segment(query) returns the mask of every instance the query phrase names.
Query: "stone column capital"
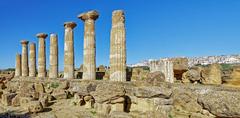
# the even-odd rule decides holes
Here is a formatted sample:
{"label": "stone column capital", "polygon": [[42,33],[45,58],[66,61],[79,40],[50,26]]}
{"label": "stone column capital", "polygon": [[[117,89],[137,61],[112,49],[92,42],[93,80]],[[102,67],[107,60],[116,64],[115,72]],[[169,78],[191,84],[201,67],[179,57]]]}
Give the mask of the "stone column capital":
{"label": "stone column capital", "polygon": [[57,37],[58,35],[54,33],[52,33],[51,32],[50,37]]}
{"label": "stone column capital", "polygon": [[112,13],[112,23],[114,24],[118,22],[125,22],[125,15],[123,10],[114,10]]}
{"label": "stone column capital", "polygon": [[37,45],[33,42],[31,42],[30,45],[30,47],[33,46]]}
{"label": "stone column capital", "polygon": [[96,10],[92,10],[92,11],[85,12],[80,14],[79,16],[78,14],[78,18],[84,21],[87,20],[94,20],[98,19],[99,15],[99,14]]}
{"label": "stone column capital", "polygon": [[69,28],[73,29],[78,25],[74,22],[65,22],[64,25],[65,28]]}
{"label": "stone column capital", "polygon": [[26,40],[22,40],[21,43],[22,45],[26,45],[30,42]]}
{"label": "stone column capital", "polygon": [[37,38],[44,38],[45,39],[48,35],[45,33],[39,33],[35,36],[37,36]]}

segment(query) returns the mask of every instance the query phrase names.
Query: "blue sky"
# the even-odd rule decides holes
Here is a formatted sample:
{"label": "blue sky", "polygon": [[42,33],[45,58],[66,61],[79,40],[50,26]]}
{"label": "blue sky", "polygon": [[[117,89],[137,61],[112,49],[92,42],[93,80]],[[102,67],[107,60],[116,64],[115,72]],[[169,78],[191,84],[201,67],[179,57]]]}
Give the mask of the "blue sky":
{"label": "blue sky", "polygon": [[[78,14],[92,9],[99,11],[100,16],[96,23],[96,55],[97,65],[103,64],[108,66],[109,60],[109,49],[111,22],[111,15],[113,10],[120,9],[124,10],[126,15],[127,45],[127,63],[131,64],[145,59],[154,58],[184,56],[200,56],[211,55],[234,54],[239,54],[240,50],[240,0],[1,0],[0,3],[0,38],[1,42],[0,51],[0,68],[15,67],[15,54],[21,52],[20,40],[25,39],[37,43],[38,41],[35,35],[40,32],[51,33],[57,33],[59,38],[59,59],[60,71],[63,67],[63,45],[64,41],[63,36],[64,30],[63,23],[66,21],[72,21],[76,22],[78,26],[74,29],[75,53],[75,64],[77,68],[83,63],[83,22],[76,18]],[[46,41],[47,45],[47,66],[49,62],[49,36]]]}

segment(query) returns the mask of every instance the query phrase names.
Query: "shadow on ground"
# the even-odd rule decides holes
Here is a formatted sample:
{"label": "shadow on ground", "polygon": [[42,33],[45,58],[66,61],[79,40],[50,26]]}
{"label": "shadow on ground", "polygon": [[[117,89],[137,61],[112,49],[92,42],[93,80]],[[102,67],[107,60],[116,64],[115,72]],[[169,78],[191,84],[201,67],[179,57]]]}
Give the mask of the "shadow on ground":
{"label": "shadow on ground", "polygon": [[18,114],[11,111],[7,111],[9,112],[0,113],[0,118],[30,118],[30,115],[28,114]]}

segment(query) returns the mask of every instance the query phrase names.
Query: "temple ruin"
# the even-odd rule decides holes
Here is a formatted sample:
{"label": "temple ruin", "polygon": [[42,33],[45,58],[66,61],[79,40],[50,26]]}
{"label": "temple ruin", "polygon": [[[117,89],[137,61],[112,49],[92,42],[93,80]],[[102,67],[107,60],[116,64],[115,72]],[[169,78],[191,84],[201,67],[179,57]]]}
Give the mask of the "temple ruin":
{"label": "temple ruin", "polygon": [[[39,41],[38,46],[38,57],[36,57],[36,43],[30,43],[30,57],[28,62],[28,41],[25,40],[21,41],[22,47],[22,58],[20,54],[16,56],[16,72],[15,76],[21,76],[25,77],[29,76],[32,77],[45,78],[49,78],[53,79],[59,77],[58,66],[58,39],[57,34],[50,34],[50,53],[49,58],[50,62],[49,67],[49,72],[47,72],[46,65],[46,41],[45,41],[49,34],[43,33],[39,33],[36,35]],[[110,45],[110,69],[109,80],[116,81],[126,81],[127,76],[126,69],[127,68],[126,63],[126,42],[125,19],[124,12],[121,10],[115,10],[112,14],[112,23]],[[85,12],[79,15],[78,14],[78,18],[82,20],[84,24],[84,33],[83,68],[82,79],[91,80],[96,80],[96,50],[95,27],[95,21],[99,18],[99,13],[94,10],[91,11]],[[64,71],[63,78],[68,79],[75,79],[74,49],[74,33],[73,29],[78,25],[74,22],[65,22],[64,25],[65,30],[64,39]],[[104,77],[104,74],[101,72],[98,76]],[[38,58],[38,68],[36,62],[36,58]],[[21,66],[21,68],[18,67]]]}
{"label": "temple ruin", "polygon": [[[239,88],[233,88],[222,86],[223,82],[227,82],[229,85],[239,83],[240,73],[240,65],[236,68],[232,68],[222,71],[220,64],[214,64],[207,66],[202,66],[188,67],[188,59],[184,58],[168,58],[157,60],[151,60],[149,65],[142,65],[127,67],[126,62],[127,57],[126,50],[126,39],[125,16],[123,10],[116,10],[112,12],[112,24],[110,36],[110,53],[109,57],[110,63],[110,67],[102,65],[96,68],[96,41],[95,24],[100,15],[97,11],[93,10],[78,15],[78,18],[84,23],[83,52],[83,63],[79,68],[75,68],[74,39],[74,29],[78,25],[74,22],[64,22],[64,34],[64,68],[63,72],[59,72],[59,57],[59,53],[58,35],[53,33],[49,34],[50,44],[49,49],[49,69],[46,68],[47,48],[46,42],[48,34],[44,33],[39,33],[35,36],[38,38],[38,48],[35,43],[24,40],[21,41],[22,49],[22,54],[16,54],[15,67],[15,71],[9,79],[5,78],[0,81],[0,117],[5,116],[15,117],[33,116],[33,118],[76,118],[171,118],[177,118],[181,117],[186,118],[236,118],[240,117],[240,93]],[[223,73],[226,79],[223,79]],[[233,69],[233,72],[228,71]]]}

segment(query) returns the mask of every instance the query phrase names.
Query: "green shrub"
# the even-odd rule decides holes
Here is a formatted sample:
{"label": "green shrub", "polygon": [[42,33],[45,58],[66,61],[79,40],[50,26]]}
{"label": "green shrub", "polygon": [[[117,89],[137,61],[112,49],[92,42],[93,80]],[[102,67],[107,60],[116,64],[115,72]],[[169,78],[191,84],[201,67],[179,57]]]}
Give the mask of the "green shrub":
{"label": "green shrub", "polygon": [[228,70],[229,70],[233,69],[233,65],[231,64],[221,64],[221,67],[223,71]]}

